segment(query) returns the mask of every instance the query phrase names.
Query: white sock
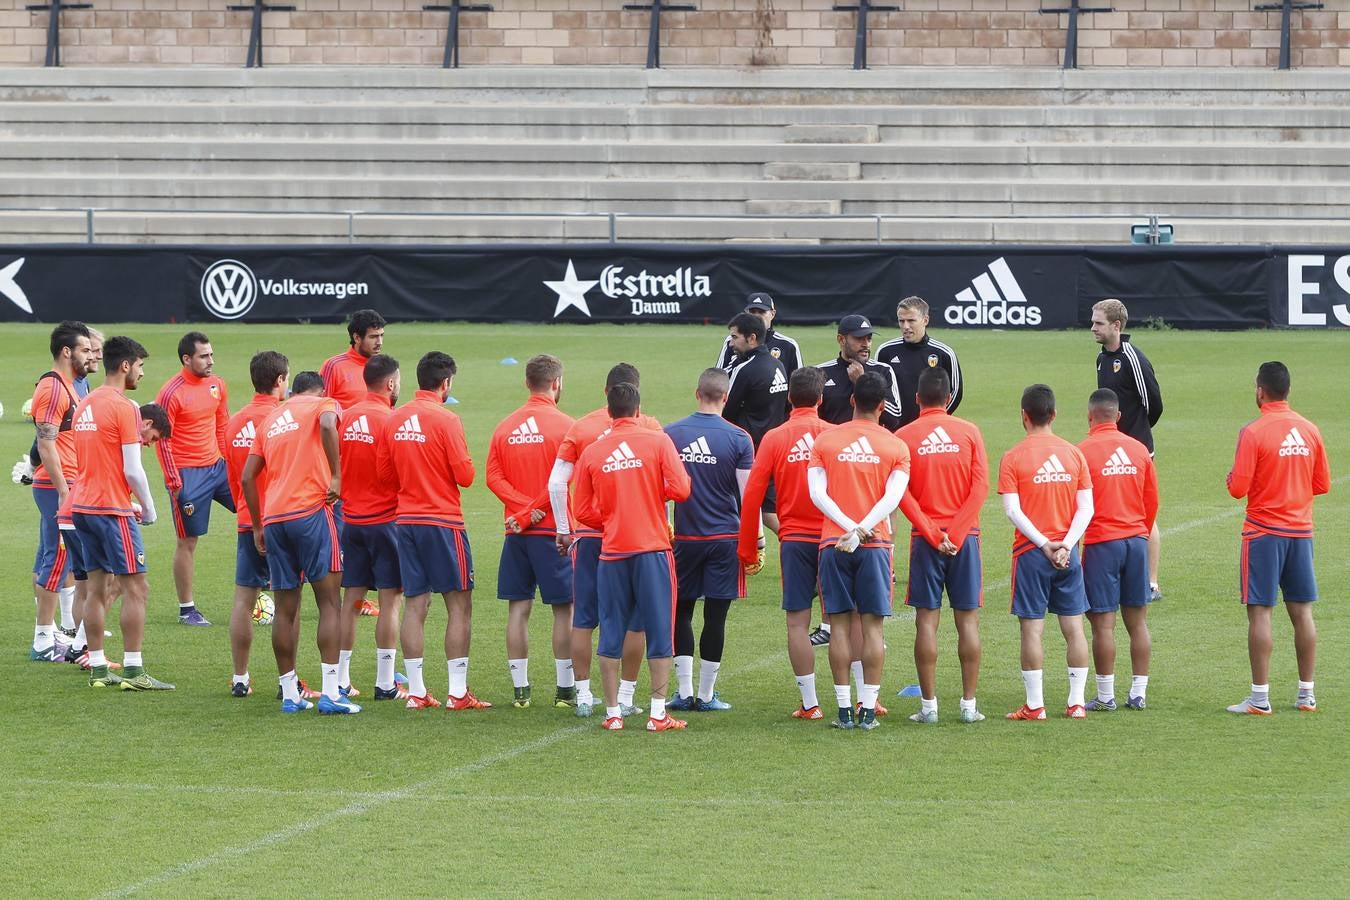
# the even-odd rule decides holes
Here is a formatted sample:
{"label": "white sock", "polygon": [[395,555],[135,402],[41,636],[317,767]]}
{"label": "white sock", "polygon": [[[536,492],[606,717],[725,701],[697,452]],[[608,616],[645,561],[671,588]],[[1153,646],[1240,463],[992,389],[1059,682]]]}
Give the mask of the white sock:
{"label": "white sock", "polygon": [[508,665],[514,689],[529,686],[528,671],[528,658],[521,659],[508,659]]}
{"label": "white sock", "polygon": [[926,714],[931,713],[936,714],[938,710],[938,702],[936,698],[929,699],[927,698],[921,698],[921,710]]}
{"label": "white sock", "polygon": [[700,661],[698,698],[706,702],[711,701],[714,693],[716,681],[721,663],[701,659]]}
{"label": "white sock", "polygon": [[454,658],[447,661],[449,691],[450,697],[461,698],[467,694],[467,677],[469,661],[467,657]]}
{"label": "white sock", "polygon": [[860,698],[862,693],[864,682],[863,666],[861,660],[856,660],[851,663],[850,668],[855,686]]}
{"label": "white sock", "polygon": [[233,675],[232,683],[237,684],[243,684],[247,685],[250,681],[250,677],[248,672],[244,672],[246,673]]}
{"label": "white sock", "polygon": [[1145,698],[1148,686],[1149,676],[1145,675],[1133,675],[1131,685],[1130,696]]}
{"label": "white sock", "polygon": [[634,697],[637,685],[637,681],[626,681],[621,678],[618,690],[618,699],[620,706],[634,706]]}
{"label": "white sock", "polygon": [[659,698],[652,696],[651,701],[650,718],[658,720],[665,718],[666,714],[666,702],[664,698]]}
{"label": "white sock", "polygon": [[555,659],[555,666],[556,684],[558,688],[564,689],[573,687],[575,683],[573,671],[573,664],[571,659]]}
{"label": "white sock", "polygon": [[963,696],[960,700],[960,708],[962,711],[969,710],[973,710],[977,709],[977,705],[976,698],[965,699]]}
{"label": "white sock", "polygon": [[54,643],[54,634],[55,628],[54,624],[35,625],[33,642],[32,646],[34,650],[40,652],[50,650]]}
{"label": "white sock", "polygon": [[1021,670],[1026,696],[1026,705],[1032,709],[1044,708],[1043,691],[1043,670]]}
{"label": "white sock", "polygon": [[340,650],[338,668],[338,677],[340,686],[351,686],[350,669],[350,662],[353,654],[353,650]]}
{"label": "white sock", "polygon": [[677,684],[677,695],[685,698],[693,696],[693,657],[688,655],[674,657],[674,666]]}
{"label": "white sock", "polygon": [[621,707],[611,707],[606,706],[606,718],[621,718]]}
{"label": "white sock", "polygon": [[377,648],[377,666],[376,687],[386,690],[395,688],[395,672],[396,650],[391,648]]}
{"label": "white sock", "polygon": [[190,609],[195,607],[195,601],[190,601],[185,603],[180,601],[179,606],[180,610]]}
{"label": "white sock", "polygon": [[408,689],[410,696],[417,697],[426,696],[427,692],[424,679],[424,658],[405,658],[405,665],[409,682]]}
{"label": "white sock", "polygon": [[864,684],[859,694],[859,699],[864,709],[875,710],[876,703],[879,695],[879,685]]}
{"label": "white sock", "polygon": [[332,701],[340,700],[338,673],[339,668],[338,664],[331,664],[323,663],[321,667],[322,675],[322,693]]}
{"label": "white sock", "polygon": [[591,690],[590,679],[577,679],[575,685],[577,689],[577,696],[578,704],[587,704],[594,705],[594,698]]}
{"label": "white sock", "polygon": [[95,668],[107,665],[106,655],[104,650],[91,650],[89,652],[89,660],[91,668]]}
{"label": "white sock", "polygon": [[1069,687],[1067,706],[1080,706],[1084,704],[1086,682],[1088,667],[1067,667]]}
{"label": "white sock", "polygon": [[817,697],[815,681],[816,677],[814,672],[804,676],[796,676],[796,683],[799,689],[801,696],[802,708],[808,710],[819,705]]}
{"label": "white sock", "polygon": [[75,643],[77,650],[84,650],[87,646],[87,638],[84,624],[81,620],[76,632]]}
{"label": "white sock", "polygon": [[831,633],[831,623],[824,621],[822,621],[819,626],[819,629],[823,632],[827,634]]}
{"label": "white sock", "polygon": [[1306,682],[1300,680],[1298,683],[1298,692],[1301,694],[1314,694],[1314,682],[1310,681]]}
{"label": "white sock", "polygon": [[123,663],[125,667],[143,667],[143,659],[142,652],[137,652],[125,651]]}
{"label": "white sock", "polygon": [[76,624],[73,615],[73,609],[75,594],[75,589],[73,585],[69,587],[61,588],[59,592],[59,605],[62,629],[67,630],[74,628]]}
{"label": "white sock", "polygon": [[1107,702],[1114,699],[1114,675],[1096,675],[1095,679],[1097,687],[1097,698],[1103,702]]}
{"label": "white sock", "polygon": [[850,684],[835,684],[834,687],[837,705],[841,709],[852,709],[851,692]]}
{"label": "white sock", "polygon": [[1269,684],[1261,684],[1263,685],[1251,684],[1251,691],[1252,701],[1257,705],[1268,705],[1269,701],[1268,697],[1269,693]]}
{"label": "white sock", "polygon": [[300,700],[297,673],[293,670],[280,676],[279,680],[283,696],[283,700],[289,700],[297,704]]}

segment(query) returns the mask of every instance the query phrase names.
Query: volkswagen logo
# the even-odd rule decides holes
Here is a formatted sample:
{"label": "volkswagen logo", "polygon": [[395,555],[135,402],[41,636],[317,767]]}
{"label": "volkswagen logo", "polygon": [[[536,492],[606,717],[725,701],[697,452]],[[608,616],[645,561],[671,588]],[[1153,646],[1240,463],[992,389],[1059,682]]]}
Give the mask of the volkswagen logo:
{"label": "volkswagen logo", "polygon": [[229,320],[241,318],[253,307],[257,297],[257,281],[252,271],[244,264],[235,260],[224,259],[216,262],[207,268],[201,281],[200,290],[202,302],[211,313],[219,318]]}

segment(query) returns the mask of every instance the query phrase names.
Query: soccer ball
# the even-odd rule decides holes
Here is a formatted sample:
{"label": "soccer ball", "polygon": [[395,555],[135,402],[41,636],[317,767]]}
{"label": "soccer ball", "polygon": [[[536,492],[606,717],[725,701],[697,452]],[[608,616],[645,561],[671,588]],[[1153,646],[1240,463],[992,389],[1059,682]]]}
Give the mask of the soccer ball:
{"label": "soccer ball", "polygon": [[23,402],[21,411],[24,418],[31,421],[33,419],[32,406],[32,399],[30,398]]}
{"label": "soccer ball", "polygon": [[264,626],[269,626],[273,623],[275,612],[274,600],[268,593],[260,592],[254,606],[252,615],[255,625]]}

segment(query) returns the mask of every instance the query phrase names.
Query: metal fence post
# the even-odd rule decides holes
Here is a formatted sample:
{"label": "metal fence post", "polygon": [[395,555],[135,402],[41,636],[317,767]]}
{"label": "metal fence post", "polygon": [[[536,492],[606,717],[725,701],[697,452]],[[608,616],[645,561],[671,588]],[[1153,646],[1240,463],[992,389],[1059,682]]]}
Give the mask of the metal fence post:
{"label": "metal fence post", "polygon": [[354,243],[354,238],[355,234],[354,227],[354,222],[355,212],[351,211],[347,211],[348,239],[349,244]]}
{"label": "metal fence post", "polygon": [[95,240],[94,208],[85,208],[86,218],[86,238],[88,244],[93,244]]}
{"label": "metal fence post", "polygon": [[612,244],[617,243],[617,227],[616,214],[612,212],[608,213],[609,227],[609,242]]}

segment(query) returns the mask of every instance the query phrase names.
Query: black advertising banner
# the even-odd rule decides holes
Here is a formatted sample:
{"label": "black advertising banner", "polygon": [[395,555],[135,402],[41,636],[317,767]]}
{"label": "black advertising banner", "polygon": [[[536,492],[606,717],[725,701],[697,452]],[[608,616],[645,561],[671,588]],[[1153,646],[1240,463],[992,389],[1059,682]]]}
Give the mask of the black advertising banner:
{"label": "black advertising banner", "polygon": [[290,245],[286,246],[0,245],[0,321],[56,321],[69,317],[100,321],[340,321],[356,309],[374,307],[393,321],[442,320],[549,322],[724,322],[741,309],[749,292],[764,291],[776,297],[784,323],[823,324],[855,312],[890,323],[897,300],[914,294],[929,301],[933,323],[941,327],[1058,329],[1084,326],[1094,301],[1115,296],[1127,303],[1133,319],[1160,318],[1179,327],[1234,328],[1275,326],[1338,327],[1350,326],[1350,248],[1321,247],[873,245],[808,246],[579,244],[571,245]]}

